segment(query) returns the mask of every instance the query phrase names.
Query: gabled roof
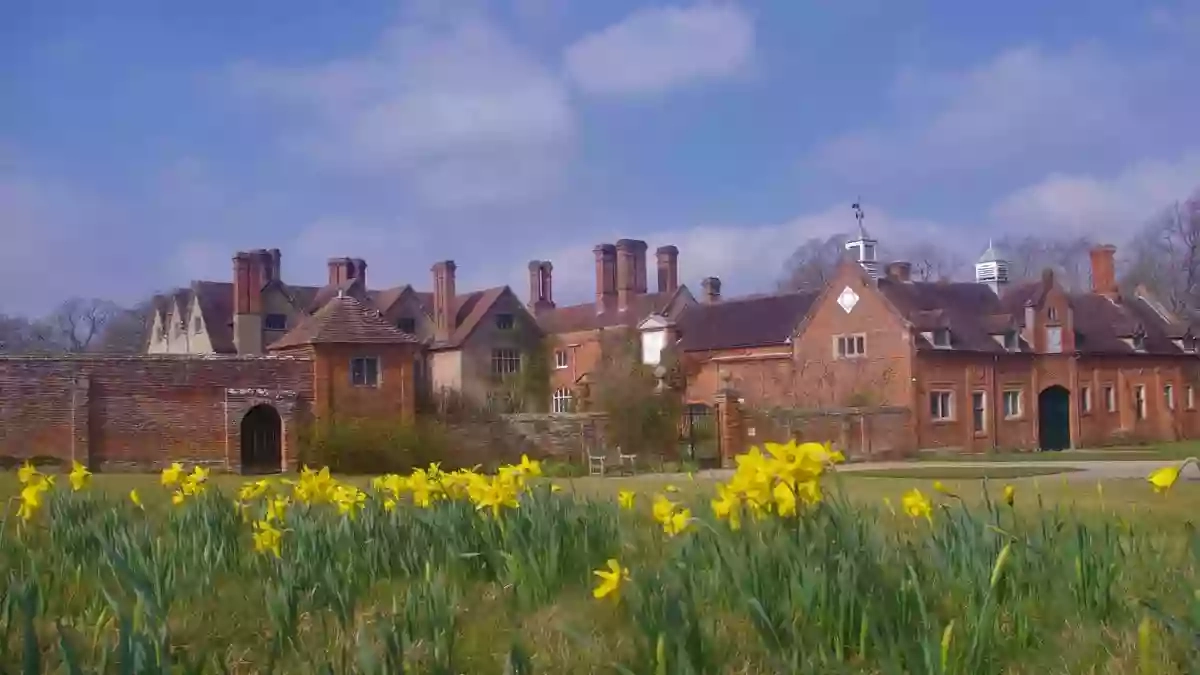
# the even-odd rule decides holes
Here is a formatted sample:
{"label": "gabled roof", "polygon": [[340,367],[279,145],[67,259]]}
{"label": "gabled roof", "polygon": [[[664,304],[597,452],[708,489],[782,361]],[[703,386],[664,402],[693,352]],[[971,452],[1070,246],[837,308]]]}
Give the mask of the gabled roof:
{"label": "gabled roof", "polygon": [[[1006,313],[999,299],[988,285],[971,282],[900,282],[885,278],[879,281],[879,289],[918,331],[950,330],[953,347],[961,350],[989,352],[1005,352],[1004,347],[992,338],[992,327],[1005,325],[1005,320],[998,317]],[[922,341],[917,341],[918,348],[933,348]]]}
{"label": "gabled roof", "polygon": [[314,314],[308,317],[267,349],[275,350],[314,344],[394,344],[417,343],[418,339],[413,335],[402,332],[382,318],[378,311],[365,305],[356,298],[343,293],[333,298]]}
{"label": "gabled roof", "polygon": [[631,297],[629,307],[623,312],[618,310],[615,303],[606,307],[603,312],[597,312],[597,307],[595,302],[564,306],[539,311],[536,316],[537,322],[546,333],[554,334],[580,332],[620,326],[634,326],[651,314],[667,312],[677,298],[691,296],[685,285],[681,285],[671,293],[661,292],[637,294]]}
{"label": "gabled roof", "polygon": [[766,346],[786,344],[819,296],[817,292],[795,292],[723,300],[709,304],[696,304],[684,309],[676,323],[680,335],[679,344],[684,351],[704,351]]}

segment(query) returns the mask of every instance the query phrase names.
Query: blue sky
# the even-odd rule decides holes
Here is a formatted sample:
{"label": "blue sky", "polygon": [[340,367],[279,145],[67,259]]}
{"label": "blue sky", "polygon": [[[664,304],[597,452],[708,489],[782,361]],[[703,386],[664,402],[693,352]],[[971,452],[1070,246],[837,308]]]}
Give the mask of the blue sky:
{"label": "blue sky", "polygon": [[227,279],[234,250],[278,246],[289,282],[320,283],[328,256],[365,257],[371,285],[428,284],[433,261],[456,259],[462,287],[508,283],[524,295],[528,259],[552,259],[559,303],[590,296],[592,245],[625,236],[679,245],[683,280],[693,286],[710,273],[721,276],[730,295],[768,289],[796,244],[852,226],[850,203],[861,194],[872,234],[895,244],[925,237],[974,253],[990,235],[1014,232],[1084,233],[1117,242],[1161,207],[1200,187],[1200,96],[1194,64],[1200,62],[1200,0],[970,3],[926,0],[779,0],[642,3],[625,0],[434,0],[288,3],[16,0],[0,12],[0,237],[0,312],[38,312],[66,295],[87,294],[127,301],[198,278]]}

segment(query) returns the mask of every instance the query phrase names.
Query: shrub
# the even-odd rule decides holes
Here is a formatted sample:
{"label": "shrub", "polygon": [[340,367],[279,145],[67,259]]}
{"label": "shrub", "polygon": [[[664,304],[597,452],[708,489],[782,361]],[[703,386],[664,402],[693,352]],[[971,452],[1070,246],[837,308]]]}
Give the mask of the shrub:
{"label": "shrub", "polygon": [[441,425],[431,422],[407,423],[395,421],[349,420],[330,424],[318,424],[308,429],[300,439],[300,463],[312,466],[328,466],[334,473],[359,474],[403,473],[442,459],[446,449],[445,432]]}

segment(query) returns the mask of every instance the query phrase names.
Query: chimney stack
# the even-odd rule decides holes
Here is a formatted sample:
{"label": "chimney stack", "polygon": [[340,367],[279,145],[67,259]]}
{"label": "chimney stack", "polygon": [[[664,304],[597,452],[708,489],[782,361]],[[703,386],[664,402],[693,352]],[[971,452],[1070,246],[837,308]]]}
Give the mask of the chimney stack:
{"label": "chimney stack", "polygon": [[599,244],[594,248],[596,281],[596,305],[597,313],[603,313],[613,306],[617,293],[617,252],[615,246],[611,244]]}
{"label": "chimney stack", "polygon": [[701,283],[703,293],[703,302],[710,304],[719,302],[721,297],[721,280],[717,277],[706,277]]}
{"label": "chimney stack", "polygon": [[550,261],[533,260],[528,264],[530,286],[529,305],[534,313],[554,308],[552,289],[552,271],[553,267]]}
{"label": "chimney stack", "polygon": [[345,257],[337,257],[328,259],[327,263],[328,269],[328,283],[331,285],[340,285],[352,278],[353,261],[349,258]]}
{"label": "chimney stack", "polygon": [[659,293],[673,293],[678,287],[678,248],[673,245],[660,246],[656,251],[658,285],[657,289]]}
{"label": "chimney stack", "polygon": [[646,282],[645,257],[646,246],[645,242],[629,239],[621,239],[616,242],[616,286],[618,311],[623,312],[630,308],[635,296],[645,292]]}
{"label": "chimney stack", "polygon": [[888,264],[886,268],[886,278],[894,282],[906,283],[911,281],[911,263],[906,261],[897,261]]}
{"label": "chimney stack", "polygon": [[635,294],[644,294],[648,292],[648,282],[647,259],[648,244],[644,241],[640,240],[632,240],[631,244],[633,252],[633,268],[632,289]]}
{"label": "chimney stack", "polygon": [[366,274],[367,264],[365,260],[361,258],[355,258],[351,260],[350,278],[356,281],[364,292],[366,289]]}
{"label": "chimney stack", "polygon": [[456,290],[455,286],[456,266],[453,260],[446,260],[433,264],[432,269],[434,286],[433,309],[435,332],[435,339],[440,342],[448,341],[451,337],[456,326]]}
{"label": "chimney stack", "polygon": [[1092,292],[1106,297],[1113,300],[1117,299],[1119,295],[1115,269],[1115,247],[1111,245],[1097,245],[1090,250]]}
{"label": "chimney stack", "polygon": [[232,260],[233,264],[233,293],[234,297],[233,336],[237,353],[254,355],[262,353],[262,289],[264,285],[264,267],[263,262],[265,251],[237,252]]}

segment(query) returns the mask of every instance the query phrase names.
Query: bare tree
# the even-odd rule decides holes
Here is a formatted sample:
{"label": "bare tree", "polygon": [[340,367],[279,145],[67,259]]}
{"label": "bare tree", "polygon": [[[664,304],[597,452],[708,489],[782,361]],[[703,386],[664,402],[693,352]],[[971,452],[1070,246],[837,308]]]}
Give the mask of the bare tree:
{"label": "bare tree", "polygon": [[1082,290],[1088,286],[1090,265],[1089,252],[1094,243],[1087,237],[1056,238],[1027,235],[1019,237],[1010,236],[999,239],[994,243],[1007,260],[1011,277],[1015,280],[1038,279],[1046,268],[1052,269],[1063,286],[1073,290]]}
{"label": "bare tree", "polygon": [[34,331],[38,341],[53,350],[74,353],[85,352],[102,333],[112,318],[122,311],[120,307],[109,301],[97,299],[71,298],[62,303],[46,317],[33,323]]}
{"label": "bare tree", "polygon": [[935,281],[944,278],[953,279],[959,276],[967,267],[966,257],[960,253],[943,247],[933,242],[919,241],[898,249],[893,258],[911,262],[911,277],[917,281]]}
{"label": "bare tree", "polygon": [[785,264],[784,277],[780,284],[780,290],[791,291],[821,291],[832,276],[839,262],[845,254],[845,243],[848,237],[842,233],[824,239],[817,237],[808,239],[795,250]]}
{"label": "bare tree", "polygon": [[141,353],[145,349],[154,323],[155,309],[152,298],[128,308],[118,308],[107,321],[99,337],[90,346],[93,351],[121,354],[132,354]]}
{"label": "bare tree", "polygon": [[1159,214],[1134,236],[1125,255],[1123,281],[1125,285],[1143,284],[1152,291],[1174,312],[1190,313],[1200,309],[1200,189],[1191,199],[1172,205]]}
{"label": "bare tree", "polygon": [[37,342],[33,327],[25,317],[4,315],[0,314],[0,353],[15,354],[27,353],[33,349]]}

